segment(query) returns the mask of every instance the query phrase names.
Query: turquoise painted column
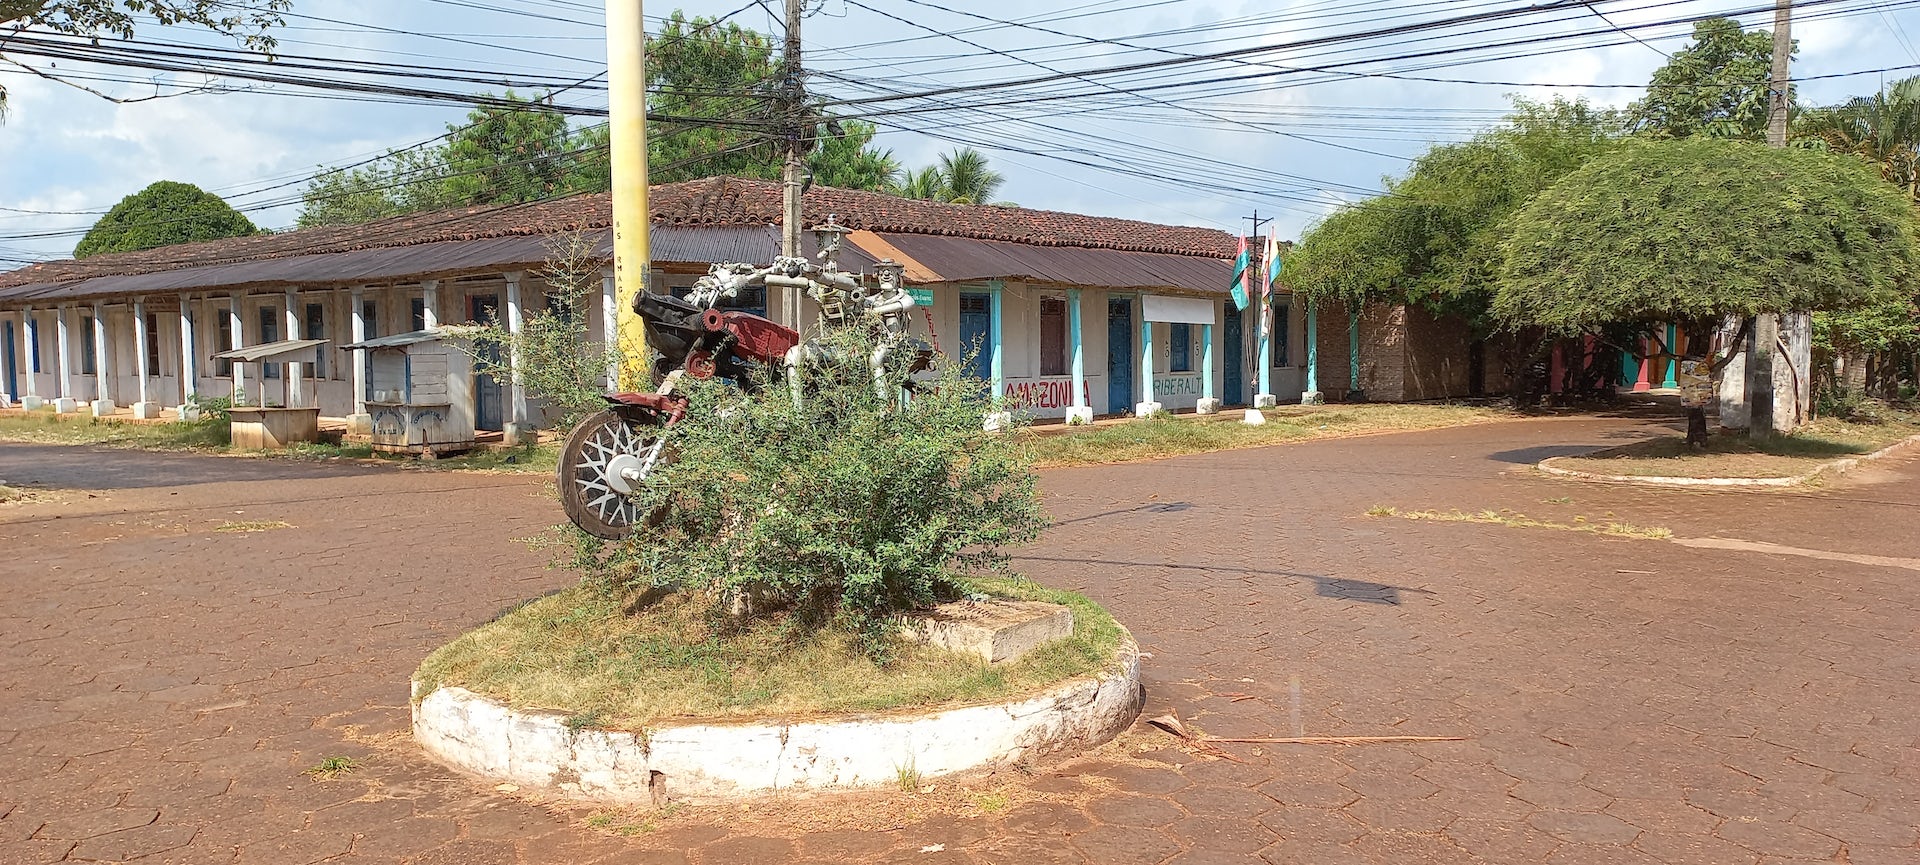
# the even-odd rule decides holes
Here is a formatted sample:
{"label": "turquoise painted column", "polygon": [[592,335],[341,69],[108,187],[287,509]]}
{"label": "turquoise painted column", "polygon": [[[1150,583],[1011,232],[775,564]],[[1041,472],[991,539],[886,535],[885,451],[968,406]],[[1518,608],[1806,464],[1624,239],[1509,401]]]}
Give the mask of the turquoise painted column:
{"label": "turquoise painted column", "polygon": [[1004,378],[1003,313],[1003,299],[1004,283],[999,281],[989,283],[990,293],[990,328],[989,339],[991,348],[990,361],[990,377],[993,399],[998,400],[1004,398],[1005,392]]}
{"label": "turquoise painted column", "polygon": [[1085,407],[1085,376],[1083,342],[1082,301],[1082,293],[1080,289],[1068,289],[1067,294],[1070,352],[1071,385],[1072,391],[1071,406],[1075,408]]}
{"label": "turquoise painted column", "polygon": [[[1257,308],[1259,312],[1257,323],[1259,330],[1257,359],[1258,373],[1258,395],[1268,395],[1273,393],[1271,385],[1271,360],[1272,324],[1271,305],[1268,298],[1262,297]],[[1256,397],[1256,405],[1260,402]]]}
{"label": "turquoise painted column", "polygon": [[1209,323],[1202,326],[1203,351],[1202,356],[1202,399],[1211,399],[1215,397],[1214,377],[1215,371],[1213,325]]}
{"label": "turquoise painted column", "polygon": [[1306,309],[1305,338],[1306,342],[1306,362],[1304,390],[1307,396],[1318,392],[1317,377],[1317,313],[1314,304],[1309,300]]}
{"label": "turquoise painted column", "polygon": [[1144,305],[1142,305],[1141,339],[1142,345],[1142,362],[1141,366],[1143,402],[1150,403],[1155,401],[1154,388],[1153,384],[1155,352],[1153,340],[1153,322],[1144,320]]}
{"label": "turquoise painted column", "polygon": [[1361,385],[1360,376],[1360,310],[1350,310],[1349,316],[1350,378],[1350,392],[1364,395],[1364,389]]}
{"label": "turquoise painted column", "polygon": [[1670,322],[1667,326],[1666,344],[1667,348],[1667,360],[1664,379],[1661,387],[1669,389],[1677,388],[1677,326]]}

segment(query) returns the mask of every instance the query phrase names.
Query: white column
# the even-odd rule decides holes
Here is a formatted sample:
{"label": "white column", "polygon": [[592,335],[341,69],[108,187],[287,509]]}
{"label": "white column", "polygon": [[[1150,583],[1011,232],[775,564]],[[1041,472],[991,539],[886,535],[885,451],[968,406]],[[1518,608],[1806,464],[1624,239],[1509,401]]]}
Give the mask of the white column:
{"label": "white column", "polygon": [[[231,350],[244,347],[244,293],[234,291],[229,298],[229,308],[227,312],[230,330],[230,344],[226,347]],[[244,365],[236,361],[231,364],[232,382],[231,397],[233,404],[244,404],[246,395]]]}
{"label": "white column", "polygon": [[198,372],[192,317],[192,300],[190,295],[183,293],[180,297],[179,328],[181,347],[181,364],[180,371],[181,393],[181,417],[188,420],[189,407],[197,395],[197,382]]}
{"label": "white column", "polygon": [[[287,395],[286,403],[288,408],[300,407],[304,404],[302,381],[302,364],[295,362],[285,363]],[[294,287],[288,287],[285,292],[286,320],[285,338],[290,340],[302,338],[297,291]]]}
{"label": "white column", "polygon": [[136,360],[136,373],[138,381],[138,400],[133,406],[134,416],[140,419],[159,418],[159,405],[149,401],[149,377],[151,372],[148,363],[148,344],[153,335],[148,332],[143,301],[137,297],[132,303],[132,313],[134,320]]}
{"label": "white column", "polygon": [[606,356],[610,359],[607,370],[607,388],[610,393],[618,389],[620,363],[616,354],[619,345],[617,329],[618,325],[618,312],[614,270],[604,268],[603,273],[602,310],[602,342]]}
{"label": "white column", "polygon": [[519,339],[522,327],[521,286],[523,272],[509,272],[502,275],[506,283],[506,325],[510,336],[509,347],[510,384],[509,405],[509,415],[504,436],[505,443],[516,446],[530,432],[525,389],[520,374],[522,360]]}
{"label": "white column", "polygon": [[43,403],[37,392],[37,381],[39,355],[37,351],[39,339],[38,326],[31,306],[23,307],[22,314],[21,353],[23,361],[24,375],[24,386],[21,401],[24,408],[31,410],[39,408]]}
{"label": "white column", "polygon": [[[371,419],[366,410],[367,366],[371,352],[357,351],[349,353],[353,367],[351,379],[353,391],[352,401],[353,413],[348,420],[350,429],[355,432],[371,432]],[[355,285],[350,292],[351,320],[350,338],[352,343],[358,343],[367,339],[364,312],[363,288]]]}
{"label": "white column", "polygon": [[437,302],[438,298],[438,280],[427,280],[422,283],[424,316],[423,329],[432,329],[438,326]]}
{"label": "white column", "polygon": [[104,303],[97,301],[92,305],[93,317],[93,332],[89,337],[93,342],[96,365],[96,387],[91,408],[95,416],[111,415],[115,409],[113,381],[116,369],[115,364],[116,359],[106,324]]}
{"label": "white column", "polygon": [[1196,414],[1214,414],[1218,412],[1222,401],[1215,396],[1215,366],[1214,329],[1212,322],[1201,327],[1202,353],[1202,396],[1196,403]]}
{"label": "white column", "polygon": [[1162,409],[1163,405],[1155,399],[1154,384],[1156,347],[1153,340],[1153,322],[1146,319],[1144,302],[1140,306],[1141,315],[1140,330],[1141,350],[1141,391],[1143,399],[1135,408],[1135,416],[1142,418],[1150,417]]}
{"label": "white column", "polygon": [[78,406],[72,395],[77,392],[72,378],[73,372],[71,358],[71,342],[69,334],[69,307],[65,305],[55,307],[56,319],[56,344],[57,360],[56,369],[57,375],[55,388],[56,394],[56,411],[61,413],[74,412]]}

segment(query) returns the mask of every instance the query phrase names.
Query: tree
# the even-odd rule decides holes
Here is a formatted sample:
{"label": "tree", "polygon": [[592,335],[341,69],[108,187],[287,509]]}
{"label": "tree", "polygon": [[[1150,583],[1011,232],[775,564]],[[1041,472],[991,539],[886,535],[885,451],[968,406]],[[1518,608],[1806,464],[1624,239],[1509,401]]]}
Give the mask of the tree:
{"label": "tree", "polygon": [[1801,115],[1794,126],[1795,137],[1819,142],[1819,146],[1836,152],[1853,154],[1875,166],[1883,178],[1904,190],[1916,203],[1920,203],[1920,76],[1899,80],[1873,96],[1852,98],[1842,104],[1813,109]]}
{"label": "tree", "polygon": [[[990,167],[986,157],[972,147],[962,147],[939,156],[938,164],[907,173],[902,181],[892,186],[891,191],[903,197],[963,204],[988,204],[1004,183],[1004,176]],[[1008,202],[990,202],[1004,205]]]}
{"label": "tree", "polygon": [[1695,22],[1692,44],[1674,53],[1669,62],[1654,72],[1646,95],[1627,109],[1635,130],[1669,138],[1696,136],[1764,140],[1768,116],[1772,50],[1772,32],[1763,30],[1743,31],[1737,22],[1723,17]]}
{"label": "tree", "polygon": [[659,120],[648,125],[649,181],[661,183],[721,175],[774,180],[780,178],[783,153],[781,142],[769,132],[777,118],[779,71],[770,39],[764,34],[732,24],[719,25],[711,18],[687,18],[678,9],[671,14],[656,37],[649,38],[646,50],[649,114],[684,120]]}
{"label": "tree", "polygon": [[90,229],[76,247],[74,257],[78,259],[98,254],[144,250],[184,243],[257,234],[261,232],[252,222],[221,199],[190,184],[168,181],[159,181],[121,200]]}
{"label": "tree", "polygon": [[903,169],[890,150],[876,149],[870,144],[878,129],[873,124],[856,121],[826,123],[827,134],[816,140],[816,148],[808,157],[808,165],[816,185],[847,189],[884,190],[891,188]]}
{"label": "tree", "polygon": [[[0,28],[15,30],[37,27],[75,36],[113,35],[126,40],[134,35],[136,19],[149,18],[162,25],[194,24],[237,39],[247,48],[269,54],[276,45],[270,29],[284,24],[280,13],[291,8],[291,0],[0,0]],[[0,85],[0,119],[4,118],[7,97],[5,87]]]}
{"label": "tree", "polygon": [[[1681,141],[1639,142],[1588,163],[1538,195],[1512,216],[1492,310],[1504,321],[1574,334],[1621,322],[1712,322],[1729,315],[1743,317],[1794,310],[1848,310],[1913,296],[1920,281],[1920,257],[1915,248],[1915,215],[1906,197],[1858,160],[1797,148],[1771,149],[1755,143],[1698,138]],[[1725,368],[1718,356],[1734,345],[1715,347],[1714,377]]]}

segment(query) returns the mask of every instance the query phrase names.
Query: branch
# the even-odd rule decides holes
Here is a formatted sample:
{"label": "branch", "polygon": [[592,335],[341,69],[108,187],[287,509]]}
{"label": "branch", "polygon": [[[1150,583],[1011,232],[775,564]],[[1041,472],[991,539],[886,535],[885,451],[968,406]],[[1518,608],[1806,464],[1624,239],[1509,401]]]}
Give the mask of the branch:
{"label": "branch", "polygon": [[[75,88],[115,104],[131,104],[160,99],[204,93],[229,93],[252,89],[229,87],[210,83],[169,93],[159,92],[160,82],[154,81],[155,91],[154,95],[139,97],[116,97],[91,87],[19,62],[0,54],[0,62],[12,66],[43,79]],[[5,90],[0,86],[0,106],[5,103]]]}

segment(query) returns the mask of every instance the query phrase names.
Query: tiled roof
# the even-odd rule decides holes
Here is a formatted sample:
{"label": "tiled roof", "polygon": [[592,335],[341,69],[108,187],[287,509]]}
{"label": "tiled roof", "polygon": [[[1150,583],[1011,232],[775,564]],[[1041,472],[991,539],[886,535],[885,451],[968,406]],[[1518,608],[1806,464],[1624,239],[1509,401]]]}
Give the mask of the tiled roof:
{"label": "tiled roof", "polygon": [[[269,235],[227,239],[37,264],[0,274],[0,288],[326,253],[500,237],[552,235],[566,230],[603,229],[611,224],[610,198],[604,192],[533,204],[475,208],[400,216],[352,226],[326,226]],[[813,188],[804,197],[806,225],[822,224],[830,215],[851,229],[1000,240],[1039,246],[1096,248],[1217,258],[1232,257],[1236,245],[1232,236],[1222,231],[1013,207],[943,204],[855,190]],[[778,224],[783,206],[779,182],[726,178],[712,178],[652,187],[650,205],[655,224],[687,226],[734,226]]]}

